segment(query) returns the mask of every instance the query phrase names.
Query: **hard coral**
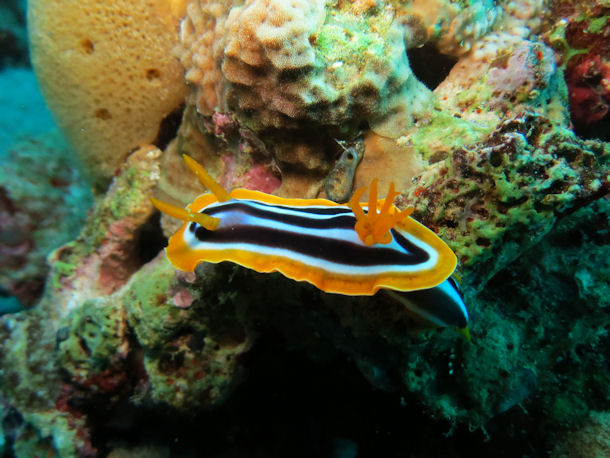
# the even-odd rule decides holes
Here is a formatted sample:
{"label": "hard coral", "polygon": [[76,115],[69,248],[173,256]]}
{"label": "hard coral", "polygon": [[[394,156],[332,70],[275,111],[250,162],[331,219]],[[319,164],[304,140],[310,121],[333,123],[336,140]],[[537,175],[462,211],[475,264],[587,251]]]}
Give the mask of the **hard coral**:
{"label": "hard coral", "polygon": [[[131,348],[127,339],[126,314],[108,293],[117,289],[117,283],[125,284],[131,272],[124,268],[113,280],[113,284],[101,284],[100,273],[109,255],[105,247],[112,245],[127,260],[122,264],[128,268],[137,256],[137,237],[154,210],[148,198],[159,176],[157,162],[160,151],[153,148],[142,148],[130,156],[125,169],[119,175],[105,199],[100,199],[88,219],[81,236],[57,250],[49,257],[50,271],[49,282],[42,299],[36,307],[24,313],[0,317],[0,339],[3,343],[0,359],[0,400],[10,399],[10,405],[22,416],[20,431],[28,433],[16,438],[12,446],[17,455],[36,456],[33,451],[45,447],[45,454],[65,456],[92,456],[88,426],[82,407],[96,396],[132,388],[126,383],[125,356]],[[117,219],[133,230],[118,241],[108,232]],[[141,374],[127,371],[135,377]]]}
{"label": "hard coral", "polygon": [[401,26],[394,18],[394,11],[390,6],[372,5],[362,14],[362,5],[345,2],[332,6],[320,1],[249,0],[241,7],[201,0],[190,3],[187,17],[182,26],[182,45],[181,60],[187,71],[186,78],[196,89],[194,97],[199,112],[208,115],[215,110],[237,112],[241,122],[256,131],[272,128],[302,128],[302,122],[355,128],[363,120],[375,122],[394,111],[413,113],[424,106],[429,94],[425,87],[415,79],[408,65]]}
{"label": "hard coral", "polygon": [[147,1],[118,0],[101,2],[92,0],[68,3],[56,0],[34,0],[29,2],[29,28],[32,62],[47,103],[55,115],[64,133],[88,166],[99,186],[105,186],[130,151],[143,144],[153,142],[158,135],[161,121],[183,102],[185,94],[182,67],[169,53],[178,39],[175,19],[160,16],[167,7],[161,0]]}
{"label": "hard coral", "polygon": [[[183,170],[171,171],[172,163],[179,163],[179,153],[187,153],[221,176],[235,172],[218,166],[226,155],[239,158],[242,151],[225,141],[226,135],[208,127],[221,115],[230,119],[235,132],[246,140],[256,138],[267,153],[263,162],[280,172],[281,184],[276,193],[286,196],[311,197],[319,195],[341,152],[333,138],[351,141],[363,133],[365,138],[375,134],[390,139],[374,161],[369,160],[374,151],[367,151],[355,174],[356,185],[367,185],[374,177],[407,185],[411,172],[403,173],[405,167],[393,167],[398,163],[416,162],[451,149],[447,144],[462,144],[480,140],[503,120],[509,110],[529,109],[567,124],[562,75],[557,71],[551,51],[534,40],[541,23],[542,0],[521,0],[517,4],[485,0],[462,2],[445,0],[423,1],[291,2],[279,0],[252,0],[245,2],[195,0],[189,4],[187,16],[182,24],[180,58],[187,71],[186,78],[192,86],[178,140],[166,162],[167,178],[161,181],[162,192],[184,203],[191,187],[183,184]],[[433,93],[412,72],[410,60],[443,82]],[[430,50],[460,58],[450,75],[434,65],[442,60],[428,57]],[[239,162],[250,167],[258,165],[261,156]],[[522,78],[515,78],[525,64],[527,71]],[[416,46],[422,53],[405,53]],[[520,51],[515,59],[508,59],[516,50]],[[494,68],[495,78],[486,79]]]}

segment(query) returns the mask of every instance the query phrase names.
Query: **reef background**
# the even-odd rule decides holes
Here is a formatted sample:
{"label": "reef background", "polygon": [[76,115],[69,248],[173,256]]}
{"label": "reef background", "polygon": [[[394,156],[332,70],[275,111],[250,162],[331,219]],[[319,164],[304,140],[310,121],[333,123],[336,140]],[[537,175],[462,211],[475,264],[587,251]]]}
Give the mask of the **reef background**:
{"label": "reef background", "polygon": [[[474,2],[455,13],[449,2],[434,2],[438,28],[426,36],[425,14],[405,15],[400,26],[410,31],[410,43],[396,37],[396,24],[381,12],[419,6],[421,2],[311,2],[311,18],[333,11],[316,40],[305,39],[317,54],[339,62],[340,25],[357,36],[346,55],[374,49],[392,57],[372,64],[384,78],[363,77],[346,93],[331,84],[322,91],[298,72],[284,73],[282,54],[260,65],[255,84],[233,84],[245,80],[244,59],[231,40],[231,28],[249,16],[225,17],[232,2],[219,2],[214,18],[229,38],[213,38],[233,60],[221,73],[195,71],[192,62],[210,62],[208,2],[194,2],[187,15],[190,25],[164,67],[146,68],[144,83],[156,90],[169,87],[152,120],[132,135],[152,135],[140,149],[130,144],[129,116],[109,118],[114,109],[95,106],[84,138],[64,127],[67,119],[55,108],[56,127],[37,90],[27,52],[26,1],[9,1],[0,8],[0,100],[5,108],[0,125],[0,452],[4,456],[357,456],[610,456],[610,319],[609,202],[610,6],[605,2]],[[471,315],[471,343],[451,329],[416,332],[415,323],[395,305],[376,298],[343,298],[276,275],[262,275],[231,265],[201,265],[194,274],[176,273],[161,252],[172,222],[160,220],[147,199],[155,194],[184,203],[199,189],[185,179],[179,156],[184,151],[198,158],[228,186],[247,186],[284,195],[345,195],[347,183],[365,184],[376,174],[385,182],[401,180],[400,205],[414,204],[416,218],[439,233],[458,254],[464,295]],[[284,77],[322,104],[289,103],[280,96],[265,107],[257,103]],[[334,138],[343,139],[361,158],[360,166],[348,164]],[[342,65],[314,67],[316,72],[348,72],[358,63],[343,57]],[[511,35],[499,25],[515,17],[529,30]],[[360,13],[377,35],[367,35],[351,22]],[[140,94],[129,101],[133,110],[151,99]],[[69,104],[68,114],[87,120],[87,114]],[[400,109],[413,91],[418,94],[409,111]],[[223,99],[228,110],[218,110],[213,98]],[[80,41],[85,54],[94,49]],[[43,8],[54,2],[31,2]]]}

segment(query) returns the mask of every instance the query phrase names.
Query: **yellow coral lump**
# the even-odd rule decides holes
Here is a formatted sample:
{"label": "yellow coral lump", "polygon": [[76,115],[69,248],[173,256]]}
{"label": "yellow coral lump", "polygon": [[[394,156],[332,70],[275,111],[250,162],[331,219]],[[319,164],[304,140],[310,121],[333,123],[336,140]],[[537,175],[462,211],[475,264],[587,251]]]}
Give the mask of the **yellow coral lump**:
{"label": "yellow coral lump", "polygon": [[29,0],[28,15],[32,62],[44,96],[65,135],[88,166],[97,184],[102,184],[110,178],[129,152],[144,144],[153,142],[158,135],[161,122],[165,117],[182,104],[186,95],[182,66],[170,53],[179,39],[179,15],[184,12],[183,2],[176,0],[168,3],[162,0],[84,0],[74,1],[44,0]]}

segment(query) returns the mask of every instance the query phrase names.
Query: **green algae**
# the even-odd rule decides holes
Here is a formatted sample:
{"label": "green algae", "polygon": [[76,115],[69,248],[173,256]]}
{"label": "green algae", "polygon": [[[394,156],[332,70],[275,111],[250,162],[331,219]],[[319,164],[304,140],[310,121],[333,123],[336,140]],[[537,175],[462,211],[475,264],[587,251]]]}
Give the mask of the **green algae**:
{"label": "green algae", "polygon": [[114,195],[110,195],[106,201],[108,205],[107,207],[111,214],[111,218],[115,220],[119,220],[134,214],[136,205],[146,199],[150,194],[149,177],[150,171],[137,165],[133,165],[121,170],[121,179],[116,182],[120,183],[114,190]]}
{"label": "green algae", "polygon": [[[477,272],[489,277],[502,266],[519,255],[519,247],[535,244],[556,222],[559,214],[574,206],[584,196],[598,192],[602,182],[607,181],[608,151],[598,146],[593,148],[576,139],[572,133],[537,115],[527,114],[507,122],[488,137],[485,142],[455,149],[445,161],[424,172],[418,182],[422,194],[412,200],[421,221],[430,227],[438,228],[438,232],[457,253],[463,266],[476,266]],[[478,277],[477,281],[481,286],[486,282]],[[485,262],[490,262],[498,267],[492,267]]]}
{"label": "green algae", "polygon": [[[410,133],[407,140],[412,144],[416,152],[421,155],[424,159],[429,161],[436,155],[443,152],[447,154],[453,149],[479,141],[483,135],[489,132],[489,127],[477,125],[442,111],[431,110],[429,118]],[[441,142],[438,140],[442,138],[442,151],[439,147]]]}
{"label": "green algae", "polygon": [[566,32],[570,23],[566,20],[558,20],[553,28],[547,33],[547,40],[553,48],[560,52],[561,60],[561,68],[565,69],[570,60],[574,57],[580,55],[589,53],[589,48],[575,48],[571,46],[566,38]]}
{"label": "green algae", "polygon": [[52,263],[52,268],[50,271],[50,282],[53,288],[59,290],[62,286],[62,280],[69,278],[73,276],[77,268],[77,264],[57,260]]}
{"label": "green algae", "polygon": [[610,16],[604,15],[606,16],[601,16],[590,20],[585,30],[586,33],[598,34],[604,30],[608,23]]}
{"label": "green algae", "polygon": [[64,320],[58,335],[58,344],[59,362],[76,380],[84,381],[95,376],[108,369],[127,353],[128,347],[126,341],[125,312],[112,301],[105,298],[88,299],[78,308],[72,311]]}
{"label": "green algae", "polygon": [[[375,14],[355,15],[350,10],[349,4],[346,3],[344,8],[327,15],[326,20],[316,36],[315,47],[318,55],[323,61],[325,65],[331,65],[335,62],[339,62],[350,68],[349,74],[342,75],[336,79],[348,81],[349,76],[354,72],[362,70],[363,56],[383,56],[388,52],[385,37],[392,23],[393,17],[387,14]],[[336,71],[341,71],[342,64]],[[355,72],[352,76],[356,76]]]}
{"label": "green algae", "polygon": [[177,323],[183,322],[189,316],[189,312],[174,306],[168,293],[175,282],[175,269],[169,262],[166,257],[162,256],[158,263],[153,266],[145,266],[133,276],[126,294],[121,299],[121,307],[127,311],[127,318],[130,325],[134,330],[141,345],[151,348],[161,345],[170,338]]}

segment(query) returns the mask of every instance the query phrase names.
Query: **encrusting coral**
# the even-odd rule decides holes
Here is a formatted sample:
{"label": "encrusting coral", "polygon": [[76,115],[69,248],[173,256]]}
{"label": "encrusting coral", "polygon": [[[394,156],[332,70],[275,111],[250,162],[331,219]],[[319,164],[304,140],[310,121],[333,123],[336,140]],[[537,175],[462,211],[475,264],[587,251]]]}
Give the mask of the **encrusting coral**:
{"label": "encrusting coral", "polygon": [[547,118],[527,112],[518,114],[502,123],[483,143],[457,148],[451,152],[446,160],[434,163],[413,180],[417,183],[408,193],[408,200],[414,202],[415,213],[424,224],[437,229],[442,238],[452,245],[461,261],[466,281],[482,289],[487,281],[545,235],[556,223],[560,217],[594,198],[599,198],[608,192],[607,168],[610,161],[610,152],[604,143],[580,141],[570,130],[560,128]]}

